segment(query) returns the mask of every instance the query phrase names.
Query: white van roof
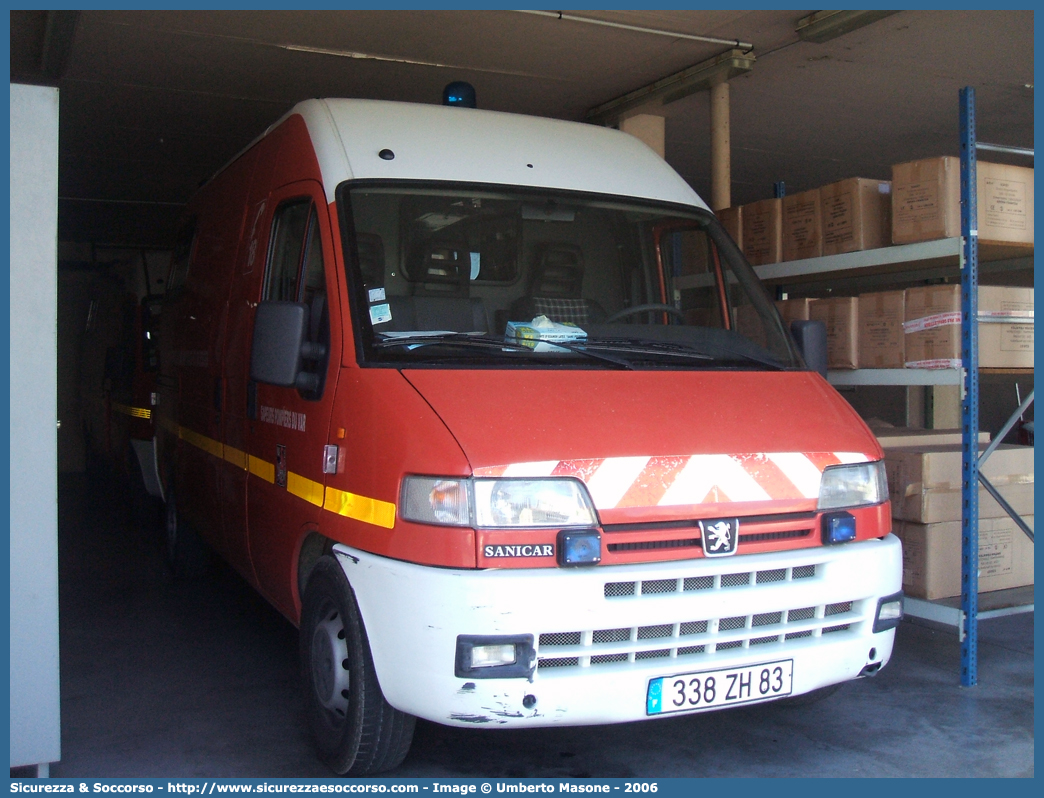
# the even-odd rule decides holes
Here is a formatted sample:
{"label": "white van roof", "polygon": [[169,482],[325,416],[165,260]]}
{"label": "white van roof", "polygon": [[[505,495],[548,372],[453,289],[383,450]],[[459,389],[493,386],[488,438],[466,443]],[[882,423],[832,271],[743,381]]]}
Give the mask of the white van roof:
{"label": "white van roof", "polygon": [[[325,99],[300,102],[287,115],[300,114],[307,125],[320,166],[328,201],[332,201],[336,187],[347,179],[396,179],[456,181],[557,188],[665,201],[707,208],[706,204],[665,161],[635,137],[612,129],[574,122],[457,107],[352,99]],[[395,157],[387,161],[378,155],[382,150],[390,150]]]}

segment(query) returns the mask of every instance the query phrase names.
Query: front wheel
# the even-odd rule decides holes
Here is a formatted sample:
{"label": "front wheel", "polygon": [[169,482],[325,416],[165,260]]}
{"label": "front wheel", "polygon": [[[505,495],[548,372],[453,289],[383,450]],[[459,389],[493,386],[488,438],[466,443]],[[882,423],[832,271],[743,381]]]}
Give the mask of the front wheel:
{"label": "front wheel", "polygon": [[198,535],[180,516],[173,488],[168,486],[165,508],[165,551],[167,563],[176,579],[192,581],[200,579],[205,576],[209,568],[209,551]]}
{"label": "front wheel", "polygon": [[309,577],[303,603],[300,631],[300,652],[305,690],[305,710],[321,757],[336,773],[356,776],[377,773],[394,768],[404,760],[412,741],[416,718],[393,708],[385,700],[376,676],[366,633],[351,587],[335,557],[326,555],[320,558]]}

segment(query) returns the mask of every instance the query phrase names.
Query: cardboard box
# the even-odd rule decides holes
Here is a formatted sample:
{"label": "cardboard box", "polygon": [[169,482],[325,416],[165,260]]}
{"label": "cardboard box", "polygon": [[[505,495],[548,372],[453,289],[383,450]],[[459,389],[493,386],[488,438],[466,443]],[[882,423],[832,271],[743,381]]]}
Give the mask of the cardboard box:
{"label": "cardboard box", "polygon": [[784,261],[798,260],[823,256],[823,239],[821,227],[821,205],[819,188],[786,196],[782,200],[782,256]]}
{"label": "cardboard box", "polygon": [[824,255],[833,255],[888,246],[891,242],[891,182],[859,178],[850,178],[820,188],[821,222]]}
{"label": "cardboard box", "polygon": [[[892,241],[897,244],[960,236],[960,165],[957,157],[945,156],[894,165],[892,169]],[[1032,244],[1034,203],[1033,168],[977,161],[977,177],[978,235],[981,243]]]}
{"label": "cardboard box", "polygon": [[958,157],[945,156],[892,165],[892,232],[891,239],[894,244],[900,244],[960,236],[960,167]]}
{"label": "cardboard box", "polygon": [[782,262],[782,199],[775,198],[760,201],[742,206],[742,250],[744,255],[753,266]]}
{"label": "cardboard box", "polygon": [[789,330],[790,322],[797,320],[809,320],[810,305],[818,300],[811,298],[796,298],[798,299],[776,300],[775,305],[781,316],[785,325]]}
{"label": "cardboard box", "polygon": [[819,299],[809,306],[809,319],[823,321],[827,329],[827,347],[828,369],[854,369],[859,367],[858,352],[858,305],[859,301],[857,297],[838,297],[826,299]]}
{"label": "cardboard box", "polygon": [[[930,600],[961,595],[961,521],[953,521],[926,525],[900,521],[895,523],[894,532],[902,540],[903,588],[907,595]],[[979,518],[978,584],[980,592],[1026,586],[1034,583],[1034,544],[1010,517],[999,518]],[[1030,516],[1023,519],[1033,529],[1034,519]]]}
{"label": "cardboard box", "polygon": [[979,365],[983,368],[1034,368],[1034,329],[1033,316],[1034,288],[980,286],[978,294],[978,315]]}
{"label": "cardboard box", "polygon": [[[960,429],[919,429],[904,427],[876,428],[870,426],[883,449],[902,447],[918,447],[948,445],[962,445],[962,433]],[[991,438],[989,431],[979,431],[978,438],[980,444],[988,444]]]}
{"label": "cardboard box", "polygon": [[[885,463],[893,518],[927,524],[961,520],[962,507],[962,454],[960,444],[949,445],[902,447],[885,449]],[[1018,514],[1027,516],[1034,513],[1034,448],[1002,444],[990,456],[981,471]],[[985,518],[1005,516],[1005,512],[980,484],[979,497],[979,515]]]}
{"label": "cardboard box", "polygon": [[742,218],[742,206],[736,206],[717,211],[716,215],[728,234],[737,245],[742,249],[743,236]]}
{"label": "cardboard box", "polygon": [[765,322],[760,312],[752,304],[743,304],[734,306],[735,331],[759,346],[764,347],[768,346],[768,338],[765,328]]}
{"label": "cardboard box", "polygon": [[934,285],[907,289],[905,299],[904,339],[906,368],[936,368],[959,367],[961,363],[961,342],[960,331],[961,309],[961,285]]}
{"label": "cardboard box", "polygon": [[900,290],[859,295],[858,309],[859,326],[858,341],[858,361],[861,368],[903,368],[905,364],[905,334],[903,326],[905,319],[905,291]]}
{"label": "cardboard box", "polygon": [[[959,285],[938,285],[906,289],[905,328],[906,367],[959,367],[961,363],[961,298]],[[984,368],[1032,368],[1034,335],[1033,312],[1034,288],[1014,287],[980,286],[978,296],[979,332],[979,367]]]}
{"label": "cardboard box", "polygon": [[980,243],[1008,243],[1032,245],[1034,241],[1034,168],[979,161],[977,165],[978,192],[977,197],[978,228]]}

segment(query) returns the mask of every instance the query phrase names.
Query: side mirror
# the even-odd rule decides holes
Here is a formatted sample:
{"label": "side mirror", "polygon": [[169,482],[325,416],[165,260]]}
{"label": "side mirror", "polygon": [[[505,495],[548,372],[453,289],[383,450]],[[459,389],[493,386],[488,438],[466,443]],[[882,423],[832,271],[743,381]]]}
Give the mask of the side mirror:
{"label": "side mirror", "polygon": [[827,350],[827,334],[825,324],[821,321],[812,321],[798,320],[791,322],[791,332],[808,367],[817,372],[826,380],[828,363]]}
{"label": "side mirror", "polygon": [[302,364],[302,351],[307,339],[309,313],[307,304],[282,301],[267,301],[259,304],[256,310],[251,356],[250,377],[256,381],[286,387],[295,387]]}

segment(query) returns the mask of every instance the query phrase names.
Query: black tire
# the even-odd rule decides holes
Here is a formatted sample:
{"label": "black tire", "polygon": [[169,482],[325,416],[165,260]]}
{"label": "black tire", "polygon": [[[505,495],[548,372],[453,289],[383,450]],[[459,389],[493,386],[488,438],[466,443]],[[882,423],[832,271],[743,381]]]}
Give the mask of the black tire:
{"label": "black tire", "polygon": [[144,530],[152,532],[162,523],[165,511],[158,499],[148,493],[140,465],[132,447],[128,445],[125,455],[124,472],[129,495],[129,505],[131,509],[131,519],[138,526]]}
{"label": "black tire", "polygon": [[385,700],[376,676],[365,629],[351,588],[340,566],[333,556],[323,555],[317,562],[309,577],[303,603],[300,631],[300,652],[305,695],[305,711],[321,758],[335,772],[342,775],[362,776],[389,770],[401,764],[411,745],[416,718],[394,708]]}
{"label": "black tire", "polygon": [[166,497],[164,529],[165,537],[165,553],[166,559],[175,579],[190,581],[201,579],[207,573],[210,563],[210,552],[194,530],[181,519],[177,506],[173,487],[169,487]]}
{"label": "black tire", "polygon": [[800,695],[783,698],[776,702],[777,705],[785,707],[800,707],[809,706],[820,702],[831,696],[841,688],[845,683],[843,682],[816,689]]}

